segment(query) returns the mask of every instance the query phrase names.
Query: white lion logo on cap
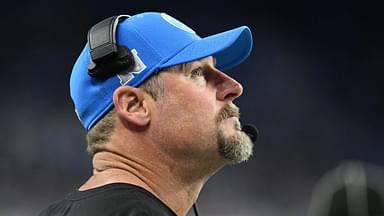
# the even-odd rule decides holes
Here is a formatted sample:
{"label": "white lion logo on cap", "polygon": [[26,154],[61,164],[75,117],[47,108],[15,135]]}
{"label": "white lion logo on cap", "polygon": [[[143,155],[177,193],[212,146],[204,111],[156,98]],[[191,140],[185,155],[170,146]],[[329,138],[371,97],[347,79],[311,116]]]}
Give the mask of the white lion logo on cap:
{"label": "white lion logo on cap", "polygon": [[193,30],[192,29],[181,22],[165,13],[161,13],[161,17],[166,21],[176,27],[183,30],[193,34],[195,34],[195,31]]}

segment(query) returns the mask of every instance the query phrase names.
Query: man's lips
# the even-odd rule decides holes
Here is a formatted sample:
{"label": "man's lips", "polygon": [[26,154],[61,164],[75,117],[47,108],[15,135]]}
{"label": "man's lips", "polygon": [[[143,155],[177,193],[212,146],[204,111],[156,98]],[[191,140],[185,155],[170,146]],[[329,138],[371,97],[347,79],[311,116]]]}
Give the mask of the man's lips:
{"label": "man's lips", "polygon": [[233,125],[234,129],[238,130],[236,131],[241,131],[241,125],[239,119],[235,116],[227,118],[224,121],[228,124]]}

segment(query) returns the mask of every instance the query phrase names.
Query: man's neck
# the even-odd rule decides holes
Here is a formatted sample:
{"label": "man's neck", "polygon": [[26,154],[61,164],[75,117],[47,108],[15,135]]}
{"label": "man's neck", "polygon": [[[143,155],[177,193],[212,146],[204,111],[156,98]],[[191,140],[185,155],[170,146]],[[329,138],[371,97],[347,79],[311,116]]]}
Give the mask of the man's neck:
{"label": "man's neck", "polygon": [[136,185],[141,187],[152,193],[161,200],[177,214],[181,216],[186,215],[188,211],[196,200],[204,184],[208,177],[186,181],[182,179],[187,179],[179,175],[181,169],[180,164],[171,165],[163,160],[160,163],[155,160],[147,161],[139,158],[129,157],[113,152],[100,152],[95,154],[93,160],[94,172],[92,177],[83,185],[78,189],[82,191],[112,183],[127,183]]}

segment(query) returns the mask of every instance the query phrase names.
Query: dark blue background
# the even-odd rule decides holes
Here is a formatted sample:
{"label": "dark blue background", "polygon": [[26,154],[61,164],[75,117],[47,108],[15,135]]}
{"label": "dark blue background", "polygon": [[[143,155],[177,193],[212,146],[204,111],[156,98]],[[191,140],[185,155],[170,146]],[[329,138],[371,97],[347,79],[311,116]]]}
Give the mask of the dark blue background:
{"label": "dark blue background", "polygon": [[88,27],[106,17],[118,14],[132,14],[148,11],[165,12],[184,22],[202,36],[206,36],[242,25],[248,25],[254,34],[254,49],[249,58],[241,65],[227,72],[243,84],[245,93],[234,102],[241,107],[241,118],[243,122],[256,124],[261,132],[261,138],[255,148],[255,154],[249,162],[237,166],[225,168],[210,180],[202,192],[198,202],[202,215],[235,215],[292,216],[305,215],[314,185],[323,174],[344,160],[358,160],[384,166],[383,126],[384,116],[383,84],[384,52],[384,35],[382,6],[372,1],[296,1],[271,0],[267,1],[193,1],[40,1],[4,3],[1,10],[1,56],[0,63],[1,97],[0,192],[0,215],[36,215],[40,209],[80,185],[92,173],[90,160],[85,150],[85,131],[77,120],[69,93],[69,77],[73,63],[85,44]]}

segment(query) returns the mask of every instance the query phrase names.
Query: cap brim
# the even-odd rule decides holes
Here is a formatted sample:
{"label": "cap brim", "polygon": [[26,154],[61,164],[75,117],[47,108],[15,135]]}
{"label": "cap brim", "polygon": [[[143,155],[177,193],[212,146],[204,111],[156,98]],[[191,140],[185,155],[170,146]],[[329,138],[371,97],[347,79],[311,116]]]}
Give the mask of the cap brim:
{"label": "cap brim", "polygon": [[247,58],[251,52],[253,43],[251,31],[247,26],[242,26],[237,28],[217,34],[195,41],[187,46],[182,50],[166,62],[160,65],[161,68],[167,67],[188,62],[193,61],[209,56],[214,56],[216,59],[216,67],[221,70],[227,70],[239,64]]}

